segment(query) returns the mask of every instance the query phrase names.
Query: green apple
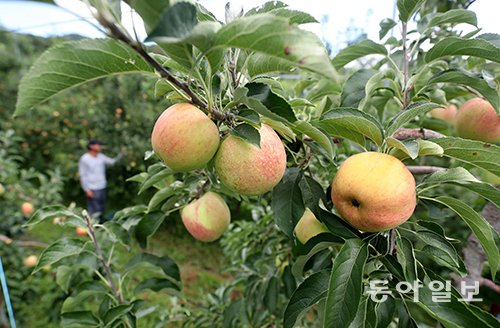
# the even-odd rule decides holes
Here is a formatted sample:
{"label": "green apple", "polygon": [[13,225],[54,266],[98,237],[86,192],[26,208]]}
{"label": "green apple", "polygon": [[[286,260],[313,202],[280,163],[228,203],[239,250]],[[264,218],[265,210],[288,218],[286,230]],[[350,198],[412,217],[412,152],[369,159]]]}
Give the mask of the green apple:
{"label": "green apple", "polygon": [[321,233],[328,232],[327,227],[315,217],[314,213],[308,208],[306,208],[305,212],[295,227],[294,231],[297,238],[302,244],[306,244],[308,240]]}

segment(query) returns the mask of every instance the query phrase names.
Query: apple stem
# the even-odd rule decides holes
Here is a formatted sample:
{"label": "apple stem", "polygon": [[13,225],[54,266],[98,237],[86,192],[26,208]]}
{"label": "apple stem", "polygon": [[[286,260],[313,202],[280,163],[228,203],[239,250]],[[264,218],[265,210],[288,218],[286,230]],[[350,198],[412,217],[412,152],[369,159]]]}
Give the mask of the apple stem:
{"label": "apple stem", "polygon": [[122,296],[120,292],[114,283],[113,279],[113,275],[111,271],[110,267],[108,263],[105,259],[103,252],[96,237],[93,225],[90,217],[87,211],[83,210],[82,214],[84,218],[86,226],[87,226],[90,237],[94,245],[97,255],[97,256],[103,267],[107,276],[108,284],[112,290],[119,304],[123,304],[123,300]]}

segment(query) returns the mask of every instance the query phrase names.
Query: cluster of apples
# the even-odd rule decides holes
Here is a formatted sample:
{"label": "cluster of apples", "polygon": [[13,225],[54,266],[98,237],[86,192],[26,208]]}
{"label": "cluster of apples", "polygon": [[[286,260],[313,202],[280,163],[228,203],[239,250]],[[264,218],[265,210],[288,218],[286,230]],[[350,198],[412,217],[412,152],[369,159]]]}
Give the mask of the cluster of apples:
{"label": "cluster of apples", "polygon": [[[205,113],[191,104],[181,103],[167,108],[159,117],[154,126],[151,137],[152,147],[155,152],[169,168],[177,172],[186,172],[205,167],[213,158],[215,170],[221,182],[231,190],[241,195],[254,196],[260,195],[271,190],[282,178],[286,168],[286,153],[283,145],[279,137],[273,129],[263,123],[258,131],[260,135],[260,147],[252,144],[232,135],[228,135],[221,141],[218,127]],[[202,241],[212,241],[218,239],[228,228],[230,221],[230,211],[224,199],[219,195],[213,192],[209,192],[184,207],[181,213],[183,224],[193,237]]]}
{"label": "cluster of apples", "polygon": [[[256,196],[271,190],[282,179],[286,166],[286,153],[280,138],[272,128],[264,124],[259,128],[260,140],[260,147],[231,135],[226,136],[221,142],[218,128],[206,114],[192,105],[183,103],[174,105],[166,109],[156,121],[152,134],[152,145],[155,152],[171,170],[185,172],[204,167],[213,158],[215,170],[222,183],[233,191],[242,195]],[[374,152],[366,152],[349,157],[340,167],[332,183],[331,197],[334,205],[341,217],[352,226],[362,231],[373,232],[386,230],[400,225],[410,217],[416,207],[416,190],[413,176],[402,162],[390,155]],[[184,226],[194,238],[203,241],[212,241],[218,239],[228,228],[231,216],[228,206],[222,197],[215,192],[209,191],[183,208],[181,215]],[[306,209],[296,226],[295,233],[298,240],[303,243],[320,233],[328,231],[325,225],[317,219],[311,209]]]}
{"label": "cluster of apples", "polygon": [[487,101],[481,98],[474,98],[465,102],[460,109],[453,105],[449,105],[444,108],[438,108],[434,109],[430,112],[431,116],[445,121],[454,125],[456,133],[459,137],[492,143],[496,143],[500,142],[500,117],[493,106]]}

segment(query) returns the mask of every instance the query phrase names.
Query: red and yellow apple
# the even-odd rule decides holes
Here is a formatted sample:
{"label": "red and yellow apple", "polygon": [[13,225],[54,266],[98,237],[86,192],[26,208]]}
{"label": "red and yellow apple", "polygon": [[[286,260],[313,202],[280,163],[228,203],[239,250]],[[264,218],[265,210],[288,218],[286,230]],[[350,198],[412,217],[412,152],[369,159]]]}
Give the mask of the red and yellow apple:
{"label": "red and yellow apple", "polygon": [[28,202],[24,202],[21,206],[21,212],[25,217],[29,217],[33,214],[34,210],[34,208],[32,204]]}
{"label": "red and yellow apple", "polygon": [[474,98],[465,102],[458,112],[455,121],[455,128],[458,136],[464,138],[477,140],[492,143],[500,142],[500,115],[498,115],[494,107],[486,100],[479,98]]}
{"label": "red and yellow apple", "polygon": [[218,175],[223,184],[233,191],[240,194],[250,196],[260,195],[273,189],[282,178],[286,168],[286,153],[283,145],[279,137],[273,129],[267,125],[263,124],[259,130],[260,138],[260,147],[237,137],[232,135],[227,136],[221,144],[215,158],[215,168]]}
{"label": "red and yellow apple", "polygon": [[26,267],[33,267],[37,265],[38,259],[36,255],[31,255],[27,257],[26,257],[23,262]]}
{"label": "red and yellow apple", "polygon": [[75,231],[78,236],[87,236],[88,230],[86,228],[82,227],[81,228],[80,226],[75,228]]}
{"label": "red and yellow apple", "polygon": [[455,117],[457,113],[457,108],[455,105],[451,104],[443,108],[436,108],[430,111],[430,115],[435,118],[445,121],[451,124],[452,123],[454,122]]}
{"label": "red and yellow apple", "polygon": [[185,172],[204,167],[214,156],[218,148],[220,141],[219,132],[217,127],[209,117],[199,109],[192,105],[187,103],[180,103],[169,107],[160,115],[155,124],[152,133],[151,140],[153,150],[164,162],[168,167],[175,171],[181,172]]}
{"label": "red and yellow apple", "polygon": [[181,213],[182,222],[190,234],[195,238],[201,241],[208,242],[218,239],[228,228],[231,216],[229,208],[223,198],[215,192],[206,192],[203,196],[184,207]]}
{"label": "red and yellow apple", "polygon": [[364,152],[349,157],[340,167],[334,178],[332,185],[331,196],[334,205],[340,216],[348,223],[356,229],[367,232],[376,232],[391,229],[405,222],[412,214],[416,205],[416,186],[414,177],[402,162],[393,156],[382,153],[372,152]]}
{"label": "red and yellow apple", "polygon": [[328,232],[327,227],[315,217],[314,213],[307,207],[303,215],[296,225],[294,231],[297,238],[302,244],[306,244],[310,239],[321,233]]}

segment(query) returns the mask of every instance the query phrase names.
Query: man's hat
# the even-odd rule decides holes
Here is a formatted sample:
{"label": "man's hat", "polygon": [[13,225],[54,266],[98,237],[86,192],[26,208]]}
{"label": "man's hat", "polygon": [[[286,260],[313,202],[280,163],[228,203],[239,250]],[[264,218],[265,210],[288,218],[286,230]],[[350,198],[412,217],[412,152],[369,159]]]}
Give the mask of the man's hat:
{"label": "man's hat", "polygon": [[102,145],[102,142],[98,140],[94,139],[93,139],[89,140],[89,141],[87,145],[87,148],[90,148],[90,146],[98,144],[98,145]]}

